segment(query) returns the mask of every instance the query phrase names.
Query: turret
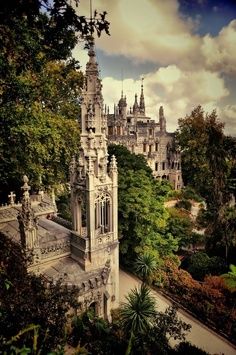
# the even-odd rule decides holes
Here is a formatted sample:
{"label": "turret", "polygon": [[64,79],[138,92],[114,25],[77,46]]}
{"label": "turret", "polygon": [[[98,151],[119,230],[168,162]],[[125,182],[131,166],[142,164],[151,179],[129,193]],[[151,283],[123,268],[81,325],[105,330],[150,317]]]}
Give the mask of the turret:
{"label": "turret", "polygon": [[33,264],[39,261],[40,255],[39,243],[39,239],[37,231],[37,220],[35,216],[31,205],[30,194],[29,195],[30,187],[28,184],[28,177],[24,175],[23,180],[24,184],[21,188],[23,192],[22,202],[22,206],[21,210],[18,215],[18,218],[20,233],[22,247],[28,252],[33,253],[33,258],[32,262]]}
{"label": "turret", "polygon": [[102,87],[101,81],[99,78],[99,74],[94,47],[94,41],[93,37],[90,41],[90,47],[88,52],[89,60],[86,65],[86,69],[82,94],[81,114],[82,130],[82,134],[83,134],[91,130],[95,133],[101,133],[103,129],[103,100],[101,91]]}
{"label": "turret", "polygon": [[133,107],[133,114],[137,114],[139,112],[139,108],[137,98],[137,94],[135,94],[135,101]]}
{"label": "turret", "polygon": [[124,116],[121,118],[126,119],[126,107],[127,109],[126,97],[123,97],[123,91],[122,89],[121,97],[118,104],[119,111],[119,115]]}
{"label": "turret", "polygon": [[145,115],[145,102],[144,98],[143,85],[143,79],[142,77],[141,91],[140,100],[140,104],[139,109],[141,114]]}
{"label": "turret", "polygon": [[162,132],[166,132],[166,120],[164,114],[163,106],[160,106],[159,111],[159,117],[160,131]]}

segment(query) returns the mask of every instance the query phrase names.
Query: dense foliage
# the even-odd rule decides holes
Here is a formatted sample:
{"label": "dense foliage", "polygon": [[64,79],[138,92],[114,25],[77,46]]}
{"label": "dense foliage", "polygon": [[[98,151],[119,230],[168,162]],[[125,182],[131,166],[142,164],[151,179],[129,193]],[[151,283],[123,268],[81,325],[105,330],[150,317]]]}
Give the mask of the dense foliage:
{"label": "dense foliage", "polygon": [[[236,298],[235,289],[229,288],[223,277],[217,276],[206,276],[202,283],[196,280],[186,271],[178,267],[172,260],[166,259],[162,265],[153,276],[153,280],[154,284],[164,287],[165,291],[170,294],[172,299],[176,299],[176,301],[180,303],[189,310],[197,317],[222,332],[226,334],[234,341],[236,340],[236,319],[235,304]],[[234,275],[228,275],[231,276],[231,280],[234,279]]]}
{"label": "dense foliage", "polygon": [[214,255],[224,256],[227,263],[231,262],[235,260],[236,233],[236,215],[235,208],[230,205],[233,194],[235,197],[235,179],[236,155],[236,139],[225,135],[223,130],[224,124],[219,121],[215,111],[209,114],[205,114],[201,106],[199,106],[193,110],[191,114],[179,120],[179,128],[177,131],[177,139],[182,152],[182,160],[183,178],[185,183],[193,187],[205,200],[207,205],[207,209],[204,214],[206,225],[206,234],[208,238],[206,242],[207,251]]}
{"label": "dense foliage", "polygon": [[201,196],[205,198],[208,204],[214,205],[216,209],[229,199],[230,188],[228,183],[231,171],[234,166],[236,140],[234,138],[225,136],[223,130],[224,124],[219,121],[215,110],[210,114],[205,114],[201,106],[197,106],[189,115],[184,118],[179,120],[179,127],[177,131],[177,139],[182,152],[182,163],[183,177],[185,184],[192,186]]}
{"label": "dense foliage", "polygon": [[125,147],[117,145],[111,145],[108,150],[110,155],[114,153],[118,162],[118,191],[119,201],[118,208],[119,224],[120,252],[122,261],[127,265],[132,265],[134,260],[140,255],[147,253],[154,255],[158,263],[164,256],[171,255],[178,249],[178,239],[173,236],[167,229],[169,215],[164,206],[164,201],[168,194],[172,189],[170,185],[166,182],[160,182],[153,179],[151,172],[143,156],[132,154]]}
{"label": "dense foliage", "polygon": [[[37,187],[41,184],[46,186],[67,181],[68,167],[72,155],[78,151],[79,145],[79,128],[77,120],[80,108],[78,100],[82,83],[82,75],[78,70],[78,65],[72,57],[71,52],[78,40],[86,37],[96,30],[99,36],[104,29],[107,33],[109,24],[105,18],[105,12],[99,16],[96,12],[93,21],[88,20],[83,16],[79,16],[73,7],[73,3],[65,0],[23,0],[19,1],[9,0],[0,8],[0,85],[0,173],[1,177],[0,190],[4,198],[4,191],[9,191],[10,187],[16,191],[20,180],[25,173],[29,176],[33,186]],[[74,5],[79,3],[74,1]]]}
{"label": "dense foliage", "polygon": [[[0,324],[0,348],[10,354],[9,346],[33,348],[34,342],[37,341],[37,349],[46,354],[50,350],[56,349],[60,345],[65,344],[65,329],[67,318],[67,313],[70,307],[77,307],[76,295],[77,293],[76,289],[68,289],[59,282],[51,282],[47,281],[42,277],[27,273],[27,260],[19,245],[6,238],[3,234],[0,234],[0,315],[1,319]],[[32,332],[37,329],[37,333],[36,340]],[[28,327],[31,331],[24,332]],[[23,333],[20,337],[16,335]],[[32,325],[38,326],[36,328],[31,326]],[[15,337],[14,342],[10,341]]]}
{"label": "dense foliage", "polygon": [[72,330],[70,339],[70,343],[79,350],[83,351],[83,354],[99,354],[103,355],[134,354],[179,354],[177,348],[172,348],[169,342],[171,338],[181,342],[181,349],[191,345],[184,343],[185,337],[191,327],[184,322],[178,319],[176,309],[171,307],[164,312],[158,311],[155,304],[155,299],[150,295],[150,291],[144,283],[140,288],[135,289],[130,292],[127,297],[127,301],[122,304],[121,308],[113,312],[113,321],[109,323],[95,316],[90,312],[75,317],[72,326]]}

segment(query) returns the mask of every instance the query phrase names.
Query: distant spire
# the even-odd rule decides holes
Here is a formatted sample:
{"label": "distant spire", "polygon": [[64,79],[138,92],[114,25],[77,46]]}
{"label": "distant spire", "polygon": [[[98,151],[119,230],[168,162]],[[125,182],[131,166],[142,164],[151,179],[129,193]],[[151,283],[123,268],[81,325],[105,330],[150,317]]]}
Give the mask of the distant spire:
{"label": "distant spire", "polygon": [[145,114],[145,102],[144,97],[143,86],[143,82],[144,78],[142,78],[141,84],[141,88],[140,103],[140,113]]}
{"label": "distant spire", "polygon": [[139,109],[137,98],[137,94],[135,94],[135,101],[133,107],[133,111],[134,115],[136,113],[138,113]]}
{"label": "distant spire", "polygon": [[125,114],[127,105],[126,101],[126,97],[124,97],[123,92],[123,91],[122,89],[121,96],[121,97],[118,103],[119,113],[119,115]]}

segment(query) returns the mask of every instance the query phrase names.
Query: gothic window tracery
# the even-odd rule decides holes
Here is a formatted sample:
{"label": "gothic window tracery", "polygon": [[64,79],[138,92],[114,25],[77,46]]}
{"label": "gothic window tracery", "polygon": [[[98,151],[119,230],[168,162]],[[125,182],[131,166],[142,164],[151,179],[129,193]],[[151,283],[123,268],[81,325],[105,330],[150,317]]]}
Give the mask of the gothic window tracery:
{"label": "gothic window tracery", "polygon": [[102,234],[107,233],[111,231],[111,198],[109,194],[107,193],[103,193],[96,198],[95,203],[95,227],[96,229],[100,229],[101,233]]}

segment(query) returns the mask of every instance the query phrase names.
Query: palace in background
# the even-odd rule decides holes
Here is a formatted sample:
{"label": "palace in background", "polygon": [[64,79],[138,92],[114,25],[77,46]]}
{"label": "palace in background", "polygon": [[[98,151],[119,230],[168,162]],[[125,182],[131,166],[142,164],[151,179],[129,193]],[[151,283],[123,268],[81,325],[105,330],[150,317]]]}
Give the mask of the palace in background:
{"label": "palace in background", "polygon": [[174,134],[166,132],[166,119],[162,105],[159,110],[159,123],[149,117],[146,116],[145,109],[145,99],[144,97],[143,82],[141,88],[141,92],[139,101],[136,93],[133,106],[127,110],[127,103],[122,91],[121,97],[117,105],[114,105],[114,113],[112,114],[108,113],[108,139],[110,143],[124,145],[132,152],[136,154],[143,154],[153,172],[154,177],[161,180],[169,180],[175,189],[178,190],[182,188],[181,157],[180,153],[175,147],[175,141]]}

